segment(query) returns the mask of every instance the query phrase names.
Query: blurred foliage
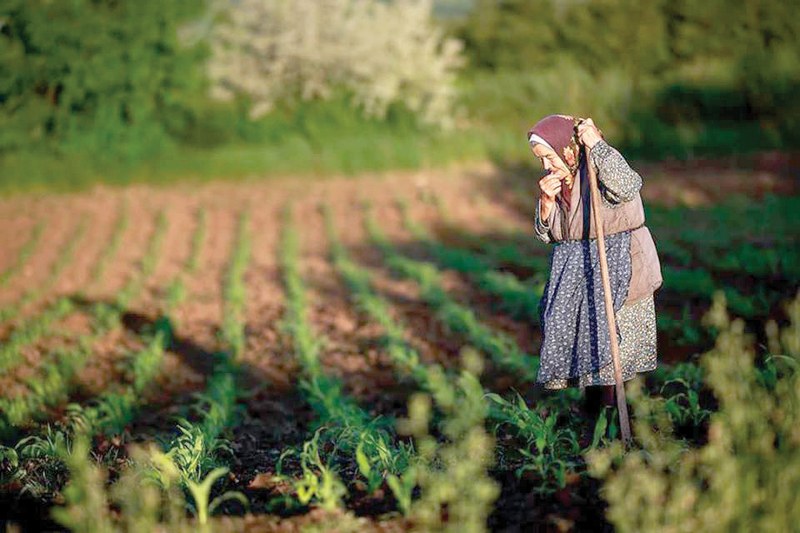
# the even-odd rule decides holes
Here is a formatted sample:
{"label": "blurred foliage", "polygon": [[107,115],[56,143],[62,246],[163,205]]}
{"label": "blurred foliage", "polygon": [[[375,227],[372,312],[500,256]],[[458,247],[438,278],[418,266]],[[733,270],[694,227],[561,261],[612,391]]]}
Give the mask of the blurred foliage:
{"label": "blurred foliage", "polygon": [[187,0],[164,2],[153,0],[130,1],[82,0],[55,2],[44,0],[8,0],[0,12],[0,81],[0,153],[43,146],[58,153],[90,153],[95,156],[110,152],[129,159],[140,159],[158,152],[162,144],[170,141],[170,122],[192,107],[191,99],[201,93],[204,81],[196,65],[203,59],[202,48],[179,46],[176,28],[180,22],[196,12],[198,4]]}
{"label": "blurred foliage", "polygon": [[473,13],[453,26],[455,34],[464,39],[474,72],[473,90],[467,93],[477,118],[488,124],[506,123],[519,136],[537,117],[556,112],[594,116],[608,136],[640,156],[657,157],[672,155],[684,157],[702,153],[726,153],[734,150],[797,146],[800,109],[792,95],[800,85],[800,21],[791,15],[798,8],[798,1],[751,0],[735,8],[723,0],[694,0],[639,2],[635,0],[593,0],[589,2],[568,2],[552,0],[479,0]]}
{"label": "blurred foliage", "polygon": [[[181,489],[181,473],[171,457],[153,445],[133,445],[129,448],[130,456],[125,462],[126,467],[111,485],[107,482],[108,473],[106,468],[95,463],[89,439],[84,435],[78,435],[70,448],[60,445],[56,452],[69,469],[70,480],[63,492],[63,503],[52,509],[52,515],[59,524],[71,531],[93,533],[160,531],[181,532],[197,531],[206,532],[231,529],[214,527],[209,516],[226,500],[236,500],[246,508],[249,502],[240,492],[228,491],[212,498],[212,487],[229,472],[227,468],[215,469],[198,482],[189,481],[188,494],[192,497],[188,500]],[[189,519],[185,512],[187,507],[192,509],[196,519]]]}
{"label": "blurred foliage", "polygon": [[791,322],[781,330],[774,321],[766,326],[770,355],[757,357],[753,337],[746,333],[742,319],[731,319],[726,311],[724,295],[717,293],[714,305],[703,322],[719,332],[715,345],[700,361],[706,382],[719,403],[719,409],[711,414],[707,442],[700,448],[689,447],[685,441],[673,437],[668,413],[672,407],[664,399],[641,394],[639,388],[631,388],[628,395],[635,407],[635,431],[637,447],[624,454],[619,441],[602,450],[593,450],[587,454],[592,474],[605,480],[603,494],[610,504],[608,517],[619,531],[788,531],[794,529],[800,516],[800,430],[800,373],[797,366],[800,353],[800,294],[785,307]]}
{"label": "blurred foliage", "polygon": [[[799,1],[751,0],[734,9],[722,0],[688,0],[640,2],[633,0],[393,0],[391,7],[363,1],[360,17],[328,16],[323,26],[292,13],[303,5],[271,0],[262,4],[300,22],[297,35],[283,26],[249,35],[222,31],[230,21],[258,22],[258,17],[233,16],[250,4],[229,1],[75,0],[70,2],[7,0],[0,8],[0,190],[75,189],[101,180],[115,183],[256,175],[349,173],[437,165],[460,160],[529,161],[530,157],[522,135],[537,118],[553,112],[593,117],[611,142],[633,157],[661,158],[800,147],[800,105],[792,96],[800,86],[800,23],[795,15]],[[469,64],[454,79],[460,41]],[[212,50],[239,57],[242,61],[213,61]],[[232,99],[222,102],[211,99],[212,86]],[[270,44],[285,33],[288,40],[280,52]],[[425,121],[455,126],[456,131],[445,132]],[[264,52],[256,56],[238,53],[250,48]],[[220,77],[220,65],[235,69]],[[253,120],[260,105],[267,114]]]}
{"label": "blurred foliage", "polygon": [[462,65],[460,41],[445,36],[432,19],[433,0],[398,0],[390,3],[377,0],[294,0],[290,2],[253,0],[223,1],[228,6],[210,38],[213,53],[208,66],[215,96],[226,100],[242,93],[252,98],[251,116],[257,117],[270,111],[277,101],[289,99],[328,99],[335,87],[346,87],[352,94],[353,102],[365,115],[383,117],[390,103],[401,102],[424,122],[444,126],[452,125],[453,82],[456,70]]}
{"label": "blurred foliage", "polygon": [[[500,485],[487,473],[493,463],[494,437],[486,431],[485,424],[489,409],[483,398],[483,390],[478,377],[482,372],[484,363],[478,351],[467,345],[459,352],[463,368],[455,382],[442,383],[442,388],[435,394],[416,392],[408,400],[408,418],[398,420],[398,431],[413,436],[418,455],[416,463],[401,477],[390,477],[390,485],[411,489],[416,481],[420,489],[420,497],[411,503],[409,513],[412,523],[411,531],[430,532],[458,532],[477,533],[487,531],[486,523],[495,501],[500,494]],[[430,430],[434,406],[445,415],[440,427],[444,442],[440,442]],[[412,497],[409,489],[407,502]]]}

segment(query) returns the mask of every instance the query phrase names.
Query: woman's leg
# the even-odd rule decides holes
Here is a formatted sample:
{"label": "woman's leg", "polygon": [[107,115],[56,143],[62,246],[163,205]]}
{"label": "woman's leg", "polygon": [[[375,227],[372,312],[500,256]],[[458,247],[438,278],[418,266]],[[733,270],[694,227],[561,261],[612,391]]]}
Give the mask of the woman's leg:
{"label": "woman's leg", "polygon": [[609,385],[605,386],[602,386],[602,395],[603,405],[612,407],[616,405],[616,389],[615,385]]}
{"label": "woman's leg", "polygon": [[[614,397],[613,391],[614,386],[593,385],[595,386],[587,386],[583,388],[582,411],[587,419],[583,427],[580,439],[580,444],[583,448],[591,443],[593,436],[596,422],[603,412],[604,408],[607,404],[607,396],[611,390],[611,397]],[[605,417],[609,420],[609,412],[607,411]]]}
{"label": "woman's leg", "polygon": [[584,387],[584,393],[582,401],[582,407],[585,414],[591,419],[596,419],[605,406],[616,407],[615,385],[597,385]]}

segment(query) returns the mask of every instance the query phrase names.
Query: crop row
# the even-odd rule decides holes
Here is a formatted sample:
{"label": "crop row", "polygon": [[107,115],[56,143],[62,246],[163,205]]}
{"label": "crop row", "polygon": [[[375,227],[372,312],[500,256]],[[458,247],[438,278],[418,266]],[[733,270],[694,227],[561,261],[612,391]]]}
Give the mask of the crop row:
{"label": "crop row", "polygon": [[44,408],[61,403],[67,396],[72,386],[74,376],[84,367],[93,353],[92,346],[112,329],[119,326],[122,314],[127,305],[140,291],[146,278],[152,275],[166,228],[166,220],[162,211],[159,215],[160,222],[151,236],[140,270],[132,274],[128,281],[115,297],[117,306],[100,303],[93,304],[90,310],[92,332],[77,337],[74,347],[59,349],[49,355],[40,371],[26,381],[27,392],[13,398],[0,398],[0,408],[2,415],[0,422],[0,435],[7,436],[39,414]]}
{"label": "crop row", "polygon": [[163,314],[172,318],[173,324],[177,326],[177,320],[173,313],[180,303],[185,299],[187,290],[186,289],[185,280],[186,276],[190,276],[196,274],[200,265],[200,257],[206,239],[207,231],[207,213],[204,208],[200,208],[196,214],[196,222],[191,241],[191,246],[189,255],[184,264],[184,268],[178,272],[166,288],[166,299],[162,302]]}
{"label": "crop row", "polygon": [[[0,371],[7,371],[23,361],[22,349],[33,344],[51,333],[53,325],[74,310],[75,306],[69,297],[60,297],[37,314],[25,320],[14,329],[0,348]],[[55,262],[48,277],[43,286],[28,292],[11,308],[5,312],[5,318],[9,318],[19,313],[26,302],[35,299],[39,294],[43,294],[58,278],[62,270],[66,267],[73,257],[77,243],[84,232],[86,224],[84,219],[79,226],[75,234],[68,241]]]}
{"label": "crop row", "polygon": [[96,283],[102,279],[110,259],[115,256],[123,241],[123,237],[126,230],[130,223],[130,217],[127,204],[125,204],[118,215],[113,228],[108,244],[106,245],[92,269],[89,279]]}
{"label": "crop row", "polygon": [[[541,488],[543,492],[563,487],[568,473],[576,468],[577,464],[574,458],[579,453],[575,430],[566,426],[551,403],[544,401],[534,409],[530,408],[520,396],[510,401],[496,394],[481,393],[488,405],[487,416],[497,432],[502,429],[507,438],[498,440],[505,443],[510,438],[514,439],[513,447],[498,454],[502,457],[516,456],[520,474],[526,471],[535,471],[542,481]],[[421,364],[418,352],[405,340],[404,327],[392,318],[390,304],[376,294],[371,282],[369,272],[353,262],[337,238],[329,212],[326,211],[334,265],[350,290],[351,296],[359,310],[381,325],[384,330],[384,345],[394,364],[402,374],[410,374],[422,388],[431,393],[439,405],[450,405],[453,401],[452,376],[448,376],[438,364]]]}
{"label": "crop row", "polygon": [[27,305],[42,296],[48,294],[57,281],[62,272],[73,260],[77,246],[85,233],[87,226],[86,218],[84,216],[78,224],[75,230],[65,242],[52,265],[46,279],[35,287],[29,289],[15,302],[0,311],[0,321],[5,321],[10,320],[18,316]]}
{"label": "crop row", "polygon": [[[465,232],[454,223],[441,202],[435,202],[449,235],[455,235],[456,240],[466,244],[470,250],[455,249],[453,253],[457,257],[470,254],[472,249],[480,250],[480,257],[487,257],[489,263],[507,269],[519,268],[524,272],[530,271],[539,262],[544,260],[545,270],[547,262],[531,244],[541,247],[538,242],[512,231],[491,231],[492,238],[478,236]],[[709,411],[699,400],[701,387],[700,368],[692,363],[683,363],[676,365],[660,365],[651,378],[656,393],[663,396],[670,416],[675,424],[687,428],[691,434],[695,434],[707,418]],[[684,296],[701,296],[704,301],[712,302],[721,296],[743,315],[752,316],[756,314],[756,308],[769,309],[769,304],[761,285],[757,285],[750,296],[744,296],[732,287],[725,287],[722,292],[708,271],[701,269],[677,269],[662,263],[665,280],[665,287]],[[679,316],[666,311],[658,314],[658,328],[680,345],[688,344],[697,345],[707,342],[713,333],[704,323],[695,317],[697,304],[686,298]],[[660,253],[671,244],[675,242],[668,239],[661,239],[658,244]],[[416,230],[417,238],[423,238],[422,234]],[[789,231],[790,227],[783,227],[783,233]],[[457,266],[444,265],[457,270]],[[612,425],[608,431],[616,431]],[[534,279],[541,273],[534,273]]]}
{"label": "crop row", "polygon": [[370,209],[366,209],[365,226],[372,241],[381,251],[386,263],[393,272],[402,277],[414,280],[419,284],[421,298],[434,309],[437,318],[453,332],[464,335],[468,342],[482,352],[490,356],[498,367],[513,373],[524,381],[534,381],[538,368],[538,358],[522,351],[514,340],[502,332],[496,331],[480,321],[473,310],[455,301],[443,287],[440,273],[433,264],[408,258],[399,253],[375,222]]}
{"label": "crop row", "polygon": [[[658,328],[681,345],[696,345],[708,342],[713,333],[699,323],[698,313],[710,305],[714,294],[720,290],[725,293],[729,307],[738,315],[749,318],[768,316],[783,294],[770,285],[759,282],[753,283],[747,269],[733,276],[737,286],[745,283],[750,287],[745,295],[724,276],[722,281],[715,279],[712,271],[725,273],[725,269],[710,249],[697,254],[689,244],[677,242],[683,237],[657,238],[657,246],[662,259],[661,265],[664,281],[662,290],[681,298],[678,309],[666,309],[658,315]],[[546,275],[547,262],[531,244],[535,242],[531,237],[512,230],[490,231],[491,237],[480,237],[463,232],[450,220],[444,207],[438,202],[440,214],[446,222],[448,232],[470,249],[477,250],[485,260],[506,270],[518,270],[529,273],[534,265],[542,263],[544,269],[533,270],[534,278],[540,277],[536,284],[541,283]],[[461,269],[454,259],[473,252],[459,248],[435,252],[442,265],[448,259],[447,267]],[[723,236],[729,250],[737,250],[740,245]],[[792,262],[796,252],[792,250],[782,254]]]}
{"label": "crop row", "polygon": [[[392,480],[390,485],[394,491],[406,486],[400,481],[411,460],[412,449],[402,444],[394,444],[391,426],[379,418],[375,420],[350,397],[344,393],[341,382],[324,372],[320,358],[322,340],[314,334],[309,318],[306,288],[299,269],[299,237],[291,219],[291,209],[287,208],[283,214],[284,227],[280,247],[280,263],[286,294],[286,308],[281,327],[291,336],[294,352],[302,368],[301,391],[317,415],[315,436],[305,444],[301,458],[305,477],[296,485],[302,503],[307,503],[313,498],[325,507],[337,507],[346,491],[332,467],[319,457],[318,440],[322,432],[335,446],[334,458],[356,459],[360,473],[367,479],[369,490],[374,490],[387,478]],[[409,501],[410,495],[396,494],[398,501]]]}
{"label": "crop row", "polygon": [[[121,505],[129,525],[142,525],[148,511],[140,506],[139,490],[150,490],[142,485],[143,479],[154,480],[162,489],[169,485],[169,500],[163,502],[164,509],[148,507],[152,513],[147,519],[157,523],[169,513],[168,521],[188,529],[188,524],[183,517],[185,503],[179,486],[187,488],[193,499],[193,508],[202,527],[206,525],[210,511],[224,498],[244,499],[241,495],[233,494],[211,501],[210,496],[211,485],[224,475],[225,469],[208,470],[216,463],[216,454],[228,448],[221,434],[234,420],[236,398],[235,367],[232,356],[234,340],[227,338],[228,329],[222,334],[227,350],[212,355],[216,364],[195,407],[200,416],[197,424],[181,419],[178,428],[179,435],[168,444],[165,454],[152,447],[148,451],[131,449],[131,459],[120,473],[119,486],[125,485],[137,492],[121,494],[111,490],[114,499],[121,497]],[[154,333],[142,350],[133,355],[129,363],[132,383],[115,391],[105,393],[87,407],[67,406],[69,429],[76,431],[73,435],[49,432],[43,437],[33,436],[22,440],[19,447],[22,456],[45,452],[68,467],[72,478],[69,486],[81,488],[65,490],[67,509],[56,514],[61,524],[93,529],[101,522],[108,531],[113,526],[107,502],[110,498],[102,479],[92,476],[98,467],[90,463],[87,436],[100,432],[119,435],[131,421],[140,407],[143,395],[160,371],[165,349],[171,344],[172,326],[167,316],[156,319]],[[240,217],[237,241],[225,279],[225,311],[241,317],[244,299],[232,295],[243,294],[243,277],[249,258],[248,216]],[[142,260],[143,274],[151,273],[156,263],[149,258],[158,256],[166,224],[157,224],[146,255]],[[141,275],[131,279],[115,298],[116,302],[130,303],[144,283]],[[202,246],[205,224],[198,224],[195,233],[196,251]],[[96,324],[110,324],[114,322],[111,318],[118,308],[110,308],[107,320],[98,320]],[[92,518],[85,517],[87,498],[92,499]],[[30,477],[25,480],[26,486],[35,486]],[[197,263],[197,252],[192,255]],[[243,322],[237,328],[243,330]]]}
{"label": "crop row", "polygon": [[[196,423],[182,418],[178,425],[178,435],[167,447],[167,455],[180,472],[183,482],[190,486],[199,482],[217,465],[221,454],[231,452],[223,433],[236,423],[236,404],[238,396],[236,382],[239,362],[244,350],[245,336],[244,312],[246,303],[246,288],[244,276],[250,260],[251,246],[249,231],[249,211],[243,211],[238,218],[236,241],[228,263],[223,286],[223,319],[221,337],[226,349],[213,355],[215,360],[204,391],[199,396],[195,410],[200,415]],[[201,242],[205,226],[202,222],[195,234],[195,243]],[[192,248],[199,250],[200,244]]]}
{"label": "crop row", "polygon": [[0,276],[0,287],[5,287],[15,275],[21,271],[37,247],[40,241],[45,227],[44,222],[40,221],[35,226],[30,236],[21,247],[13,264],[8,267]]}
{"label": "crop row", "polygon": [[[400,420],[404,433],[415,439],[421,453],[412,455],[410,445],[394,444],[391,432],[378,421],[373,420],[337,387],[329,389],[323,384],[334,382],[323,371],[319,359],[320,340],[311,333],[307,313],[305,288],[299,273],[298,240],[293,228],[287,223],[281,242],[280,258],[287,295],[287,305],[282,325],[292,336],[296,354],[303,368],[303,390],[318,412],[317,428],[300,453],[303,475],[294,481],[301,501],[314,499],[324,506],[339,506],[346,490],[328,460],[346,458],[349,465],[354,462],[372,490],[386,481],[397,497],[400,507],[421,530],[440,530],[444,527],[470,528],[485,521],[499,492],[497,484],[487,475],[492,459],[492,438],[485,432],[484,421],[487,410],[477,378],[468,371],[443,385],[453,387],[449,393],[438,395],[437,406],[445,415],[435,438],[428,431],[430,417],[423,396],[411,398],[408,420]],[[91,506],[96,522],[111,530],[117,521],[141,525],[152,531],[162,519],[173,529],[187,530],[181,517],[184,501],[179,491],[169,493],[169,503],[156,496],[153,506],[143,509],[126,498],[126,489],[147,490],[148,480],[158,479],[157,489],[173,491],[171,472],[183,471],[184,485],[192,496],[199,526],[204,527],[212,510],[222,499],[242,496],[228,493],[210,502],[210,488],[226,471],[219,467],[200,480],[202,469],[187,478],[185,467],[202,463],[196,456],[185,456],[196,461],[184,464],[172,448],[165,457],[149,451],[145,456],[133,449],[133,468],[122,472],[119,480],[110,491],[102,486],[102,475],[88,462],[88,445],[77,443],[74,452],[65,456],[75,490],[66,494],[66,507],[56,514],[61,524],[80,529],[90,522],[84,510]],[[231,273],[246,262],[232,258],[226,278],[226,313],[236,306],[238,290],[229,285],[240,276]],[[207,395],[218,398],[232,397],[236,392],[214,377],[223,375],[215,371],[210,378]],[[107,511],[111,500],[118,503],[119,512],[112,515]],[[403,451],[409,454],[409,461],[401,465]],[[185,432],[186,443],[198,442]],[[382,436],[376,443],[370,439],[375,436]],[[454,483],[463,489],[453,492]],[[229,349],[237,343],[227,341]]]}
{"label": "crop row", "polygon": [[[749,319],[762,318],[771,314],[786,295],[780,287],[793,283],[800,275],[800,249],[797,245],[796,231],[789,221],[797,210],[798,202],[796,198],[765,198],[762,205],[752,202],[742,205],[730,202],[709,208],[697,209],[656,207],[647,210],[648,225],[653,233],[662,263],[664,289],[681,296],[702,301],[704,310],[710,304],[714,293],[720,290],[725,293],[729,307],[735,314]],[[496,247],[496,237],[524,250],[532,237],[516,231],[494,232],[491,240],[481,239],[480,247]],[[674,326],[672,321],[662,321],[664,326]]]}
{"label": "crop row", "polygon": [[536,325],[539,321],[538,307],[543,289],[543,283],[522,282],[513,274],[497,270],[499,265],[490,255],[479,254],[462,248],[451,247],[440,242],[421,224],[413,220],[405,203],[401,201],[400,206],[406,228],[418,239],[424,243],[439,265],[466,275],[482,291],[499,299],[502,309],[507,312],[514,318],[525,320]]}
{"label": "crop row", "polygon": [[31,345],[48,334],[51,330],[54,323],[74,310],[74,305],[69,298],[59,298],[56,302],[39,314],[29,319],[20,327],[13,331],[0,347],[0,372],[6,372],[11,368],[19,364],[23,359],[22,348]]}
{"label": "crop row", "polygon": [[[174,326],[169,313],[177,302],[173,299],[175,279],[166,292],[170,301],[164,314],[157,319],[148,341],[143,349],[134,354],[129,366],[132,376],[131,384],[103,395],[95,401],[91,407],[83,410],[91,424],[90,434],[101,432],[112,434],[120,434],[133,420],[142,402],[142,397],[161,370],[165,351],[173,342]],[[205,226],[200,223],[194,231],[192,253],[186,263],[197,262],[197,255],[204,238]],[[121,223],[117,229],[124,227]],[[114,235],[120,234],[115,230]]]}

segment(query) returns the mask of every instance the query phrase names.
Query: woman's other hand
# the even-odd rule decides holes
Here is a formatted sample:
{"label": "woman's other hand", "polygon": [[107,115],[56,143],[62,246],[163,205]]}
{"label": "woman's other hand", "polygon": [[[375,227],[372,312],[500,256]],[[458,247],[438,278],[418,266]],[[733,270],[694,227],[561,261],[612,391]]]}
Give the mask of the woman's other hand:
{"label": "woman's other hand", "polygon": [[602,133],[596,126],[591,118],[587,118],[577,126],[577,132],[578,140],[584,145],[591,149],[596,143],[602,139]]}
{"label": "woman's other hand", "polygon": [[556,195],[561,189],[561,179],[557,173],[551,172],[539,180],[539,186],[541,191],[540,198],[540,217],[544,222],[548,219],[554,205]]}

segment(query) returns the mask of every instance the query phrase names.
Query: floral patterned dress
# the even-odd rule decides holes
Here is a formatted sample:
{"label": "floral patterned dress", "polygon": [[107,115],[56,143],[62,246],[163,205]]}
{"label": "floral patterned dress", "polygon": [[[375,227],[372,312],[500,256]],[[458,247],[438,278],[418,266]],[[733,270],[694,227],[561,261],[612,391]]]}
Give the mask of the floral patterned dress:
{"label": "floral patterned dress", "polygon": [[[611,385],[615,383],[596,239],[555,241],[550,258],[550,274],[539,308],[543,334],[537,382],[547,389],[559,389],[572,386]],[[629,380],[639,373],[655,370],[657,363],[656,320],[653,294],[632,302],[626,302],[631,275],[630,230],[606,236],[606,250],[618,335],[623,380]],[[612,207],[638,193],[642,183],[641,177],[627,163],[621,154],[603,140],[591,148],[590,157],[598,167],[599,185],[602,202]],[[534,226],[536,237],[545,242],[553,242],[547,225],[541,220],[537,203]],[[587,199],[590,193],[585,162],[580,166],[580,178],[574,186],[580,186],[581,199]],[[557,201],[555,209],[562,209]]]}

